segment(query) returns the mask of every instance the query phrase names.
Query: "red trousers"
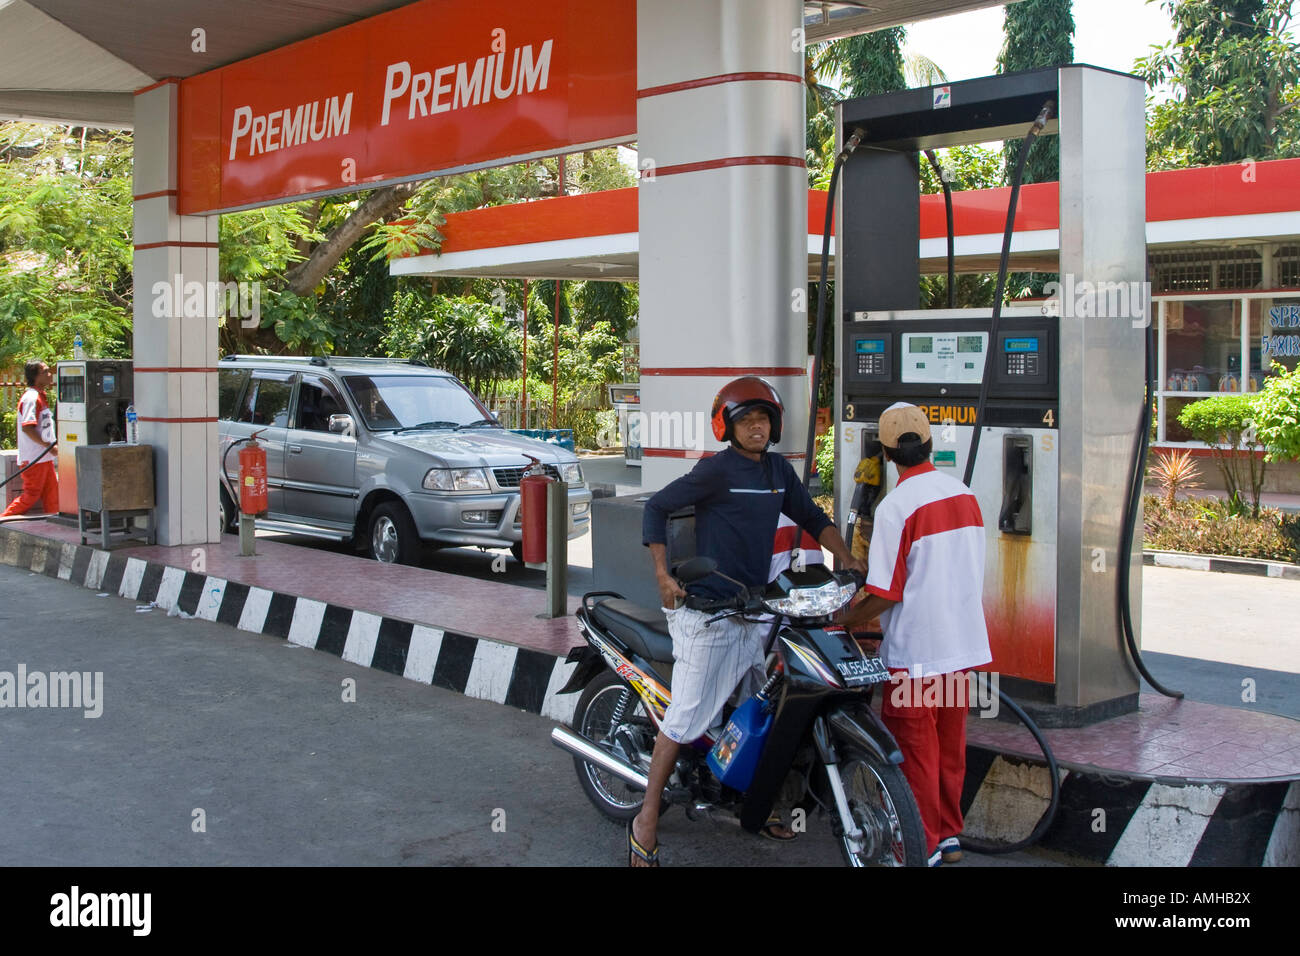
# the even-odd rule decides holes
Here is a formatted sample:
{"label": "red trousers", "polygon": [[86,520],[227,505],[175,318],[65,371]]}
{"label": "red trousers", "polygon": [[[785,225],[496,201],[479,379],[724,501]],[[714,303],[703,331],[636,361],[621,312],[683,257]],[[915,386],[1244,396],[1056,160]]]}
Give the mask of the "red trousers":
{"label": "red trousers", "polygon": [[0,517],[26,514],[40,502],[42,513],[57,513],[59,509],[59,494],[54,461],[39,461],[22,473],[22,493],[13,500]]}
{"label": "red trousers", "polygon": [[898,743],[904,759],[901,769],[917,801],[925,831],[928,854],[934,854],[940,840],[959,835],[964,827],[960,803],[965,773],[965,745],[968,704],[965,673],[909,680],[904,671],[896,671],[892,683],[882,686],[887,690],[882,706],[883,721]]}

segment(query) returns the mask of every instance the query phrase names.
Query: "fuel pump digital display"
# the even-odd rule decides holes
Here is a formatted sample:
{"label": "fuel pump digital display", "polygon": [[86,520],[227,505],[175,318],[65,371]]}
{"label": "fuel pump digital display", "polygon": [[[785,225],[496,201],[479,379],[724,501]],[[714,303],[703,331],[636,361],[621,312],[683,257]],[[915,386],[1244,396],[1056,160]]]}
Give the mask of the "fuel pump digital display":
{"label": "fuel pump digital display", "polygon": [[922,333],[903,332],[901,381],[905,383],[962,384],[979,385],[982,379],[988,342],[988,332],[966,333],[933,331]]}

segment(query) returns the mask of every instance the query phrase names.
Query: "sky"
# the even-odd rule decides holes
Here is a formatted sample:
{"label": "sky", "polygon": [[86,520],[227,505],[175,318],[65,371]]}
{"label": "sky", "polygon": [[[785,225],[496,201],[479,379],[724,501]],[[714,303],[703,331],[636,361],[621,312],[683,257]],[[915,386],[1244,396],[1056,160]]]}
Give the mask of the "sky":
{"label": "sky", "polygon": [[[1073,12],[1076,28],[1074,38],[1075,62],[1132,73],[1134,59],[1148,54],[1151,45],[1162,45],[1173,38],[1173,31],[1166,13],[1159,3],[1146,4],[1141,0],[1073,0]],[[1002,43],[1003,7],[994,7],[957,15],[918,22],[908,26],[906,45],[910,52],[923,54],[938,64],[953,81],[996,73],[996,58]]]}

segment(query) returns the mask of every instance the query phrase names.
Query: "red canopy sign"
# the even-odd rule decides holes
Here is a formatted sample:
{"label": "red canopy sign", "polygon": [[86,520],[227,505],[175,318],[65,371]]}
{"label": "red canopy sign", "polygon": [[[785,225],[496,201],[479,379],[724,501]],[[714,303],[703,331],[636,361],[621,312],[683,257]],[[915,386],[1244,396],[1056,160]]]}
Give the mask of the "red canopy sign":
{"label": "red canopy sign", "polygon": [[636,0],[514,0],[469,4],[451,0],[423,1],[181,82],[179,212],[197,214],[275,203],[314,194],[349,192],[372,186],[632,140],[636,129]]}

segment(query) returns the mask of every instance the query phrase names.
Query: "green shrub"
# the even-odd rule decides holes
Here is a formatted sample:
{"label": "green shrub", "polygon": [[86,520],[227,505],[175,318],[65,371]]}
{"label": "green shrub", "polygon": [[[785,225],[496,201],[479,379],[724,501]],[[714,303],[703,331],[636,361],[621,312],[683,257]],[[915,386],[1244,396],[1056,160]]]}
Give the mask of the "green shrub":
{"label": "green shrub", "polygon": [[1156,495],[1144,496],[1144,546],[1153,549],[1293,562],[1300,560],[1300,519],[1266,507],[1257,518],[1242,511],[1235,512],[1232,503],[1218,498],[1176,500],[1171,507]]}
{"label": "green shrub", "polygon": [[12,449],[16,447],[16,412],[6,412],[0,419],[0,449]]}
{"label": "green shrub", "polygon": [[828,493],[833,493],[834,483],[834,477],[835,429],[833,425],[825,433],[817,438],[814,455],[818,474],[823,490]]}
{"label": "green shrub", "polygon": [[1178,420],[1194,437],[1210,446],[1215,461],[1223,477],[1229,498],[1244,500],[1249,493],[1253,516],[1258,517],[1266,462],[1255,453],[1264,450],[1256,434],[1254,400],[1251,396],[1237,394],[1217,396],[1190,403],[1179,412]]}
{"label": "green shrub", "polygon": [[1253,400],[1254,418],[1259,439],[1268,449],[1266,456],[1269,461],[1288,460],[1300,460],[1300,365],[1289,373],[1280,365],[1274,364],[1275,374],[1267,379],[1263,389]]}

